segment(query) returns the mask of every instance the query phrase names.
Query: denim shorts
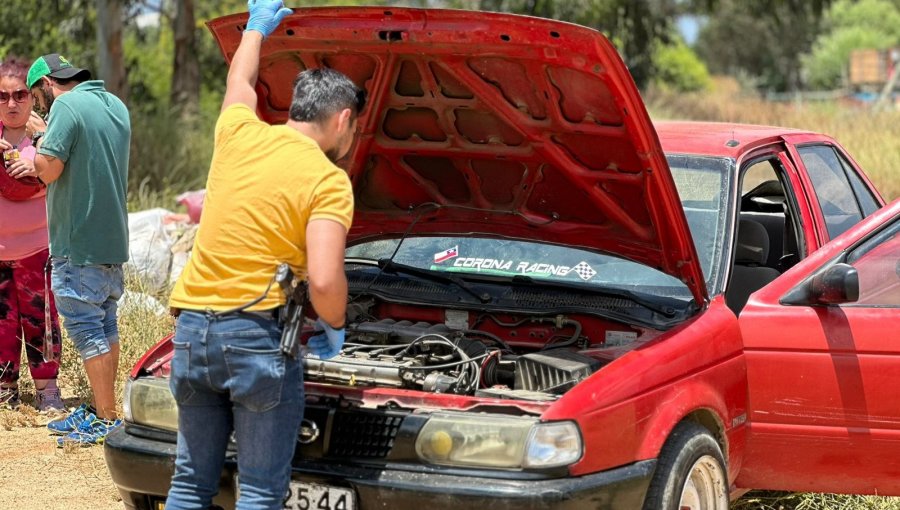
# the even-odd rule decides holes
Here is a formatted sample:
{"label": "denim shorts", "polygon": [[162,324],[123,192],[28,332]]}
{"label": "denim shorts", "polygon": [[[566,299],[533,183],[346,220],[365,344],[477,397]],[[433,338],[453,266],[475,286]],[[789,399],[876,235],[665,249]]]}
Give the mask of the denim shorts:
{"label": "denim shorts", "polygon": [[67,258],[51,257],[52,268],[51,285],[58,311],[63,321],[63,325],[81,356],[85,360],[110,352],[111,345],[119,341],[117,322],[117,303],[124,291],[124,280],[122,264],[86,265],[72,264]]}

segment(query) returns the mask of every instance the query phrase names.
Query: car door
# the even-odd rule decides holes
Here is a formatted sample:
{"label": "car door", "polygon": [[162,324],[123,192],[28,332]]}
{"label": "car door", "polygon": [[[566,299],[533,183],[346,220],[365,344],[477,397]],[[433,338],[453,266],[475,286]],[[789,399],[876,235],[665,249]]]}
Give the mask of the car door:
{"label": "car door", "polygon": [[[744,461],[736,483],[739,487],[822,492],[900,494],[900,401],[896,395],[900,384],[900,200],[896,200],[829,243],[753,295],[739,317],[747,365],[749,407],[747,440]],[[853,277],[858,278],[858,297],[854,299]]]}

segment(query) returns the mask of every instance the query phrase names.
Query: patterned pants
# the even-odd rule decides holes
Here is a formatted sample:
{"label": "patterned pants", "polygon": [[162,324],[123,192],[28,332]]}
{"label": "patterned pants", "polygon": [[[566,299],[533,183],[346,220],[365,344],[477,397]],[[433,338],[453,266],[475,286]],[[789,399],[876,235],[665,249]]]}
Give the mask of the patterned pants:
{"label": "patterned pants", "polygon": [[[55,379],[58,373],[59,365],[57,361],[43,361],[42,350],[45,330],[45,267],[49,254],[46,249],[36,254],[19,260],[9,261],[0,261],[0,384],[10,384],[18,381],[23,337],[32,379]],[[47,292],[46,298],[50,300],[51,329],[55,359],[59,359],[61,348],[61,338],[56,309],[51,292]]]}

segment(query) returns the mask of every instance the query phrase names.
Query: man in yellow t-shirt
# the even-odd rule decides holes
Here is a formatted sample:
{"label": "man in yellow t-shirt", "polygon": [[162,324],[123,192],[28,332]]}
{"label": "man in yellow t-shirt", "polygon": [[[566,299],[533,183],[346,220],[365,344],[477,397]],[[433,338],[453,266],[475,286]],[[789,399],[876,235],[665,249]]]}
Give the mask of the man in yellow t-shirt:
{"label": "man in yellow t-shirt", "polygon": [[310,299],[323,333],[310,339],[309,350],[323,359],[336,355],[343,344],[347,285],[343,267],[345,240],[353,215],[353,194],[348,176],[332,162],[348,153],[365,95],[344,74],[328,69],[305,70],[295,80],[289,118],[284,126],[272,126],[256,118],[256,89],[261,43],[291,11],[278,0],[249,0],[250,18],[230,67],[222,110],[215,129],[215,143],[203,213],[192,255],[171,296],[170,306],[178,311],[170,385],[179,409],[176,465],[166,505],[167,510],[209,508],[217,491],[229,437],[234,430],[236,440],[240,499],[236,507],[281,508],[289,482],[293,454],[303,410],[302,372],[299,360],[283,355],[279,348],[281,328],[273,313],[285,300],[277,284],[266,293],[278,264],[284,261],[309,284]]}

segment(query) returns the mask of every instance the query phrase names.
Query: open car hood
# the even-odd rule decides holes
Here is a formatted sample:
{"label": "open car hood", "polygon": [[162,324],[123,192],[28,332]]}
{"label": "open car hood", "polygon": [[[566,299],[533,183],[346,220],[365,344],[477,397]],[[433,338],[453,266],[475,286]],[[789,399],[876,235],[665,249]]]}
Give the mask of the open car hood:
{"label": "open car hood", "polygon": [[[287,118],[295,75],[304,69],[325,66],[341,71],[367,90],[369,100],[359,122],[357,143],[341,164],[348,172],[355,188],[356,211],[348,242],[394,235],[411,227],[414,234],[466,234],[536,240],[606,252],[654,267],[686,282],[698,303],[706,300],[706,287],[677,192],[653,126],[631,77],[613,46],[597,31],[567,23],[522,16],[471,11],[355,7],[296,9],[263,44],[257,91],[259,95],[258,114],[269,123],[283,123]],[[229,63],[239,45],[247,14],[235,14],[208,23]]]}

